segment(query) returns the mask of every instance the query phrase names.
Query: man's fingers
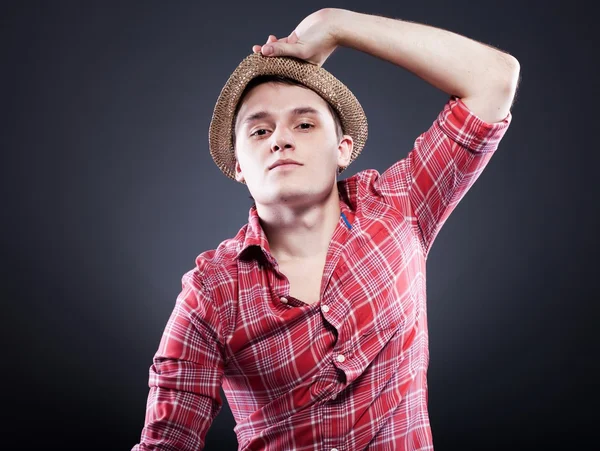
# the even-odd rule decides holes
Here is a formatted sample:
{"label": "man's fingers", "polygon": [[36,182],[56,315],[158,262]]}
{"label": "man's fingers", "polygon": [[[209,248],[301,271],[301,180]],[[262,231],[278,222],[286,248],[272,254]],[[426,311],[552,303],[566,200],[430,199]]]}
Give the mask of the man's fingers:
{"label": "man's fingers", "polygon": [[[279,39],[274,35],[269,35],[269,36],[265,44],[261,45],[255,45],[251,48],[255,54],[260,52],[266,55],[269,54],[269,48],[273,49],[273,46],[268,46],[268,44],[277,43],[281,43],[285,45],[296,42],[298,39],[294,31],[290,36]],[[275,53],[285,53],[285,50],[279,47]]]}
{"label": "man's fingers", "polygon": [[291,44],[282,42],[278,42],[263,46],[261,50],[263,55],[280,56],[296,56],[302,58],[302,47],[295,44]]}

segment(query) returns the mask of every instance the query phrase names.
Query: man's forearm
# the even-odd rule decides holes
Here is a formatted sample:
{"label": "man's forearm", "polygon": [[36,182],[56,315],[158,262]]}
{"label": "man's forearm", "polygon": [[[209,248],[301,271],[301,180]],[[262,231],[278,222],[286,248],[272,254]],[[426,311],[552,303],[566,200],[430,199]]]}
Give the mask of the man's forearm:
{"label": "man's forearm", "polygon": [[450,95],[457,95],[478,116],[485,121],[494,122],[501,120],[508,114],[517,88],[520,67],[518,61],[510,55],[486,45],[452,32],[430,26],[394,19],[339,9],[327,9],[334,23],[335,37],[339,45],[362,51],[402,67],[439,89]]}

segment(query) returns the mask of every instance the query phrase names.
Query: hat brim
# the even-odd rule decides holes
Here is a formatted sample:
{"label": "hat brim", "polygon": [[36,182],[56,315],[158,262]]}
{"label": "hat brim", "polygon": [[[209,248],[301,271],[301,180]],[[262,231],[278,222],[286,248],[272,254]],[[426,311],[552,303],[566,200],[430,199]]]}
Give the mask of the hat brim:
{"label": "hat brim", "polygon": [[338,115],[342,126],[343,133],[351,136],[353,140],[353,149],[349,164],[360,155],[368,136],[368,125],[364,110],[355,96],[343,83],[325,69],[316,65],[300,59],[289,57],[266,57],[259,53],[253,53],[245,58],[232,73],[222,89],[215,106],[209,129],[209,147],[211,156],[216,164],[226,176],[235,180],[235,157],[233,137],[234,115],[239,100],[250,80],[262,75],[279,75],[293,79],[317,93],[334,108]]}

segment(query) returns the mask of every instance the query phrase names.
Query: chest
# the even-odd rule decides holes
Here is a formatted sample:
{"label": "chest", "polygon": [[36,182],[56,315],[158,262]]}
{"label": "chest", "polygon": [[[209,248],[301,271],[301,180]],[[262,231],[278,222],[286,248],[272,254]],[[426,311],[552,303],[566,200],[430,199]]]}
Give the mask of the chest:
{"label": "chest", "polygon": [[290,284],[290,296],[298,299],[307,304],[312,304],[319,301],[322,281],[325,263],[325,256],[309,260],[280,264],[279,269],[287,278]]}

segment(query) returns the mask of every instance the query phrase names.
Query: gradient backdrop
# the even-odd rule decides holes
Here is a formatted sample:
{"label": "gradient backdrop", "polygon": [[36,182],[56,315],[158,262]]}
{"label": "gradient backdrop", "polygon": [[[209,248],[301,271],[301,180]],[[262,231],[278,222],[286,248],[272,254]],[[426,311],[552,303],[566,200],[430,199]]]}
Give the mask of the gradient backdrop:
{"label": "gradient backdrop", "polygon": [[[596,436],[598,372],[597,307],[598,258],[598,128],[595,108],[598,99],[597,28],[587,7],[576,2],[486,2],[429,0],[418,2],[201,2],[43,1],[1,2],[0,27],[2,106],[1,160],[2,212],[1,254],[2,280],[2,449],[79,449],[128,450],[138,441],[144,419],[149,366],[181,286],[181,276],[193,267],[195,256],[234,235],[246,222],[250,203],[246,187],[223,177],[208,155],[207,131],[214,103],[229,74],[257,43],[263,43],[269,34],[286,35],[308,14],[327,5],[414,21],[445,28],[508,51],[520,60],[522,80],[513,112],[514,120],[490,164],[439,233],[428,260],[428,296],[431,357],[429,376],[430,415],[436,451],[510,449],[581,449],[580,444]],[[362,103],[370,122],[370,135],[363,155],[347,170],[347,176],[369,167],[382,171],[409,152],[416,137],[430,126],[448,97],[401,68],[350,49],[338,49],[324,66],[350,87]],[[208,434],[207,450],[236,450],[234,423],[226,403]]]}

